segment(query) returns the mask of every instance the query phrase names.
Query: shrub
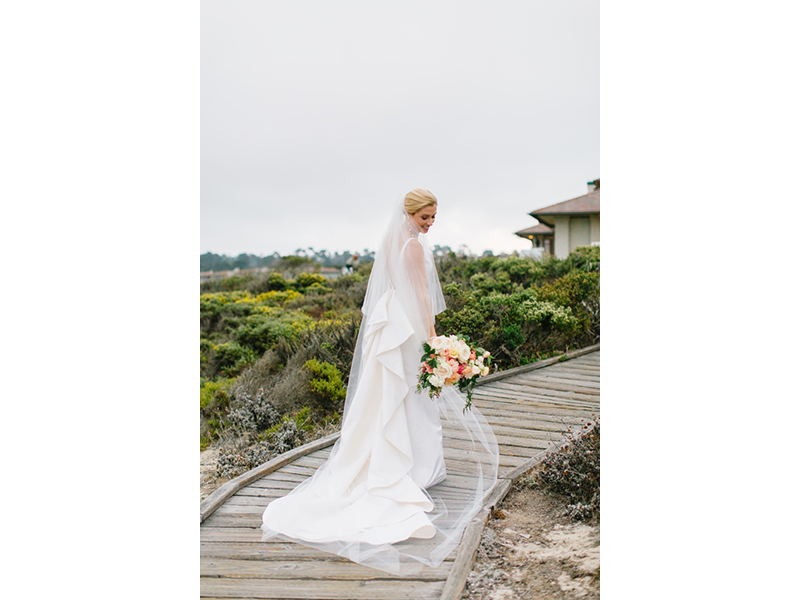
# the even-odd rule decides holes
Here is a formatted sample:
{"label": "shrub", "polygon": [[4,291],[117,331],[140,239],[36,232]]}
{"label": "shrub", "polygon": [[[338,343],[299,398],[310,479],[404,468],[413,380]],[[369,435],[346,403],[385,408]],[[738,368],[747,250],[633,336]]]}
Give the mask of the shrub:
{"label": "shrub", "polygon": [[306,327],[310,326],[311,322],[306,317],[300,318],[296,315],[285,313],[275,315],[255,314],[246,318],[243,323],[233,333],[233,339],[241,345],[249,348],[257,355],[261,355],[282,338],[293,338]]}
{"label": "shrub", "polygon": [[337,406],[338,402],[346,397],[346,389],[342,377],[342,373],[333,365],[326,362],[321,362],[313,359],[305,362],[304,367],[310,371],[313,377],[310,381],[310,385],[313,392],[319,396],[324,406],[331,407]]}
{"label": "shrub", "polygon": [[228,391],[234,383],[235,379],[224,379],[216,381],[210,381],[201,379],[200,396],[201,436],[201,450],[205,449],[211,442],[219,438],[221,428],[230,404],[230,398]]}
{"label": "shrub", "polygon": [[273,426],[280,421],[280,415],[266,398],[263,389],[259,389],[255,396],[240,394],[234,397],[230,404],[230,409],[228,413],[228,419],[233,426],[242,429],[256,432],[266,430]]}
{"label": "shrub", "polygon": [[541,487],[564,497],[568,501],[567,510],[568,514],[577,520],[587,519],[600,513],[600,419],[584,424],[579,431],[571,431],[560,448],[547,454],[535,474],[535,480]]}
{"label": "shrub", "polygon": [[543,285],[538,291],[538,295],[541,300],[551,302],[557,305],[570,308],[578,322],[578,328],[581,334],[579,342],[584,345],[594,343],[599,340],[600,332],[600,305],[599,272],[589,272],[573,271],[551,283]]}
{"label": "shrub", "polygon": [[203,282],[200,287],[201,293],[230,291],[242,289],[253,282],[255,276],[249,273],[244,275],[235,275],[220,279]]}
{"label": "shrub", "polygon": [[253,350],[233,341],[220,344],[212,344],[205,367],[205,374],[208,379],[214,379],[218,377],[229,378],[234,377],[256,360],[257,356]]}
{"label": "shrub", "polygon": [[247,436],[239,436],[227,434],[220,443],[220,451],[217,458],[216,473],[217,477],[228,479],[235,477],[270,460],[273,456],[268,443],[264,441],[253,444]]}
{"label": "shrub", "polygon": [[320,274],[304,272],[298,275],[294,281],[293,288],[299,291],[305,291],[305,289],[310,287],[315,284],[318,284],[324,287],[327,282],[326,278]]}
{"label": "shrub", "polygon": [[280,273],[274,272],[269,275],[267,279],[267,291],[282,291],[286,290],[289,286],[289,284],[283,276]]}
{"label": "shrub", "polygon": [[459,309],[449,309],[437,316],[437,333],[441,335],[461,334],[468,337],[477,345],[488,349],[504,367],[518,366],[535,353],[550,352],[556,349],[562,350],[575,342],[575,337],[579,330],[579,322],[572,313],[570,308],[537,299],[535,289],[529,288],[510,294],[493,293],[485,296],[465,291],[458,284],[445,286],[447,303]]}
{"label": "shrub", "polygon": [[[292,340],[282,339],[253,365],[242,373],[238,380],[234,395],[257,395],[259,388],[264,390],[265,397],[280,414],[296,412],[306,406],[314,406],[326,413],[339,407],[330,398],[341,397],[341,391],[346,383],[344,373],[349,374],[359,323],[356,317],[321,323]],[[330,376],[314,375],[305,364],[312,360],[329,365],[326,369]],[[327,384],[316,384],[317,389],[312,388],[312,378],[327,380]],[[335,380],[338,371],[340,384]]]}
{"label": "shrub", "polygon": [[315,436],[314,415],[310,409],[306,408],[296,413],[285,416],[271,428],[254,438],[246,432],[231,430],[222,438],[216,471],[217,477],[230,478],[237,476],[263,463],[280,454],[303,444]]}
{"label": "shrub", "polygon": [[600,268],[600,246],[581,246],[575,248],[568,257],[567,261],[571,269],[587,272],[599,272]]}

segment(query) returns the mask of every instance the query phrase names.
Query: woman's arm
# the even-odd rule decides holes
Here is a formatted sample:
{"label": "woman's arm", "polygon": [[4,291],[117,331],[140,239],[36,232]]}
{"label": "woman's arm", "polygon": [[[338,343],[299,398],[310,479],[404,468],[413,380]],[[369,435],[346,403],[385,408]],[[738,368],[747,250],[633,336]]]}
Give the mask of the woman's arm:
{"label": "woman's arm", "polygon": [[408,273],[412,283],[420,296],[424,321],[427,325],[429,338],[435,336],[434,320],[431,308],[427,274],[425,266],[424,253],[421,243],[415,239],[408,242],[405,254],[405,260]]}

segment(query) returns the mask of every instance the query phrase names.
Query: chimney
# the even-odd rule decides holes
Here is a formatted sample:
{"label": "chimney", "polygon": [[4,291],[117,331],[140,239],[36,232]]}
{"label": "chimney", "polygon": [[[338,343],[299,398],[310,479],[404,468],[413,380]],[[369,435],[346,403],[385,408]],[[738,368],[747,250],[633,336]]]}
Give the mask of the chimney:
{"label": "chimney", "polygon": [[600,180],[598,177],[598,179],[591,181],[587,182],[588,184],[588,192],[590,193],[600,188]]}

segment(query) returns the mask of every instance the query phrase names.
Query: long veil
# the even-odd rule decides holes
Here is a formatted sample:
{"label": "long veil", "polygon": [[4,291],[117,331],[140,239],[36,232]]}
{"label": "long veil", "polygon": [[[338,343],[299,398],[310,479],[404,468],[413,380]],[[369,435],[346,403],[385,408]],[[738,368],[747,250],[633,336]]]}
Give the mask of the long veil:
{"label": "long veil", "polygon": [[[428,339],[433,316],[446,309],[431,250],[424,235],[406,212],[402,201],[393,207],[390,222],[379,245],[362,309],[363,316],[355,347],[343,415],[341,434],[326,463],[285,497],[272,501],[263,514],[263,541],[276,537],[305,544],[393,574],[408,574],[441,564],[459,542],[466,524],[480,510],[485,496],[496,482],[499,456],[496,439],[484,416],[474,407],[464,412],[465,397],[450,385],[434,400],[414,390],[424,341]],[[409,409],[416,403],[435,403],[441,425],[445,478],[424,490],[410,475],[420,457],[414,436],[424,435],[429,424],[419,421]]]}

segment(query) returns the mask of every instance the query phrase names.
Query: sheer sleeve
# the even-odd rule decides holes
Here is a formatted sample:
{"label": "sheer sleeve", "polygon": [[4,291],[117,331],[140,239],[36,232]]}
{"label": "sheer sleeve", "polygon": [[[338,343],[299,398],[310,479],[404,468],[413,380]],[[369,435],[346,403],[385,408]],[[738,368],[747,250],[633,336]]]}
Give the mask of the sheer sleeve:
{"label": "sheer sleeve", "polygon": [[421,303],[422,316],[427,328],[429,337],[435,336],[434,317],[431,305],[428,275],[425,263],[425,257],[423,248],[421,243],[415,239],[410,239],[406,245],[404,256],[405,266],[412,284],[415,288]]}

